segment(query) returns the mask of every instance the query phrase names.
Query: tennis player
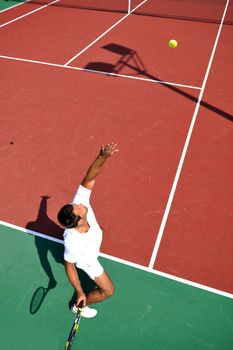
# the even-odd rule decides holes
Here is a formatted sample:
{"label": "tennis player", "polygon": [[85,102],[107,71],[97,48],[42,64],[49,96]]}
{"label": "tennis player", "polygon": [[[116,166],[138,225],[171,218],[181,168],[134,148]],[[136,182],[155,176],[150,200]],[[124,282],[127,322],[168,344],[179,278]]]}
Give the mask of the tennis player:
{"label": "tennis player", "polygon": [[[114,286],[110,278],[103,268],[98,259],[102,238],[102,230],[99,225],[90,204],[90,198],[95,182],[97,176],[106,160],[115,153],[119,151],[116,144],[112,143],[102,146],[97,157],[90,166],[75,195],[71,204],[64,205],[60,210],[58,214],[58,220],[64,229],[64,250],[65,270],[69,280],[76,293],[76,303],[72,308],[73,313],[77,313],[77,307],[82,301],[84,306],[81,313],[82,317],[91,318],[97,315],[97,310],[88,307],[88,305],[102,301],[113,295],[114,290]],[[76,267],[85,271],[95,283],[97,288],[91,291],[86,295],[84,294],[78,275]]]}

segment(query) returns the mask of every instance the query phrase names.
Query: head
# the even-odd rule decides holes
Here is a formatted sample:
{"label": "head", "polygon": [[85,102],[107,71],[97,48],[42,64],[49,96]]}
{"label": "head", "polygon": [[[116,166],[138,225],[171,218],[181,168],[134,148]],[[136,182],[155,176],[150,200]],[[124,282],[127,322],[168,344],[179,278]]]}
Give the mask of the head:
{"label": "head", "polygon": [[74,228],[82,224],[84,218],[85,219],[86,218],[87,210],[87,209],[84,205],[80,204],[79,205],[75,204],[65,204],[60,210],[57,216],[59,222],[63,227],[68,228]]}

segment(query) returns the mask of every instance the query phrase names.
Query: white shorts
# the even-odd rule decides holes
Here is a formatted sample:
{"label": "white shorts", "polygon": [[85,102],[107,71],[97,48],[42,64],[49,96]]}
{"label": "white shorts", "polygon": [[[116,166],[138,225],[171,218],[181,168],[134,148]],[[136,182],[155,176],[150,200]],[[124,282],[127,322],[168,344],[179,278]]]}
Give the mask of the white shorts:
{"label": "white shorts", "polygon": [[104,270],[102,266],[99,262],[98,259],[94,259],[89,263],[82,261],[76,263],[77,268],[81,269],[93,280],[101,275],[104,271]]}

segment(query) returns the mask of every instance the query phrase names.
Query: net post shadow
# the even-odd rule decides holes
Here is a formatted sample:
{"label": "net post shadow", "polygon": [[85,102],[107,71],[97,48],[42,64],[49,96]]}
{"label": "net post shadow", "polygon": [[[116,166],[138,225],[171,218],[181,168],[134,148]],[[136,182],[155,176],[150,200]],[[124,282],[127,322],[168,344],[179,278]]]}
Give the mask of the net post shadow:
{"label": "net post shadow", "polygon": [[[111,64],[104,62],[89,62],[83,69],[88,69],[93,71],[100,72],[108,74],[109,73],[119,74],[123,69],[125,67],[132,69],[133,74],[140,75],[143,77],[156,81],[162,85],[166,88],[171,90],[196,103],[198,102],[198,98],[189,93],[182,90],[176,86],[171,84],[166,83],[161,79],[149,73],[138,53],[134,50],[114,43],[110,43],[102,47],[104,49],[121,56],[119,60],[115,64]],[[209,110],[232,122],[233,122],[233,115],[232,115],[209,103],[203,100],[200,103],[200,105]],[[133,64],[129,63],[132,62]]]}
{"label": "net post shadow", "polygon": [[[102,47],[102,48],[111,52],[119,56],[121,56],[115,64],[113,64],[102,62],[89,62],[84,68],[86,69],[98,71],[103,71],[107,73],[112,73],[119,74],[125,66],[126,67],[136,68],[135,69],[136,74],[146,74],[147,70],[145,66],[139,56],[137,52],[134,50],[115,43],[111,43]],[[129,65],[131,61],[133,65]]]}

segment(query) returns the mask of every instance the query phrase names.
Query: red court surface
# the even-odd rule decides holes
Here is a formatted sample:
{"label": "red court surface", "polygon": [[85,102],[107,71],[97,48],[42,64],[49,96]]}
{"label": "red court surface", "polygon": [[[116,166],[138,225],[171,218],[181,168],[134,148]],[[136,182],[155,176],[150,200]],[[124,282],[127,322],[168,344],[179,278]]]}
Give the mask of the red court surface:
{"label": "red court surface", "polygon": [[[2,55],[8,55],[17,57],[49,62],[53,63],[64,64],[69,58],[73,56],[120,19],[124,15],[117,13],[110,13],[91,11],[83,11],[65,7],[49,6],[41,10],[23,18],[6,26],[1,29],[1,42],[0,46]],[[0,14],[1,23],[7,21],[9,10]],[[16,18],[22,11],[23,5],[13,9]],[[40,6],[30,5],[26,4],[27,12],[31,11],[36,8],[40,8]]]}
{"label": "red court surface", "polygon": [[[135,52],[134,56],[138,55],[143,64],[147,70],[149,76],[144,75],[145,78],[152,78],[177,83],[200,87],[202,83],[218,28],[218,24],[211,24],[182,21],[143,16],[131,16],[127,20],[122,22],[115,30],[109,32],[103,39],[99,41],[90,49],[80,56],[73,62],[70,65],[79,67],[95,69],[95,65],[99,71],[99,62],[114,65],[123,57],[124,49],[120,49],[118,54],[111,49],[111,45],[117,45]],[[125,65],[119,73],[124,74],[143,76],[134,70],[135,64],[132,58],[128,63],[133,67]],[[177,39],[180,50],[171,50],[166,43],[173,37]]]}
{"label": "red court surface", "polygon": [[[186,275],[188,279],[192,279],[193,271],[200,282],[215,286],[223,290],[232,291],[232,280],[231,275],[233,270],[232,255],[233,246],[232,237],[232,222],[233,218],[232,205],[233,191],[232,182],[233,166],[232,157],[233,147],[232,143],[233,131],[233,113],[232,96],[233,74],[233,51],[229,50],[232,38],[232,30],[231,26],[225,26],[223,30],[203,99],[211,104],[201,107],[177,191],[156,263],[155,268],[180,276]],[[224,56],[224,70],[222,68]]]}
{"label": "red court surface", "polygon": [[[194,109],[195,103],[161,85],[129,80],[122,78],[107,77],[81,72],[5,60],[4,64],[4,80],[12,92],[10,104],[4,104],[4,114],[9,116],[4,125],[5,144],[7,148],[7,152],[1,161],[4,174],[11,186],[3,189],[2,197],[13,198],[16,190],[22,197],[20,202],[17,194],[17,201],[7,201],[2,209],[2,215],[5,221],[12,221],[12,210],[18,213],[13,223],[22,226],[36,217],[41,195],[47,194],[52,196],[49,206],[49,217],[55,219],[58,208],[64,201],[70,201],[75,190],[89,163],[97,153],[96,146],[113,139],[120,145],[120,153],[107,165],[99,179],[95,191],[94,199],[97,215],[105,227],[106,233],[103,249],[109,253],[140,264],[147,265],[161,218]],[[118,220],[119,214],[127,215],[127,225],[130,229],[127,235],[125,231],[125,220]],[[4,100],[8,99],[8,90],[6,85],[2,87],[5,92]],[[9,135],[7,131],[12,124],[14,127]],[[15,68],[19,73],[15,80]],[[12,139],[15,145],[8,145]],[[31,205],[24,207],[25,202]],[[111,206],[111,213],[107,212]]]}
{"label": "red court surface", "polygon": [[[210,22],[210,23],[215,21],[219,22],[221,20],[224,8],[226,2],[222,0],[206,1],[193,1],[191,4],[191,1],[185,1],[163,0],[156,0],[156,4],[154,1],[148,1],[143,4],[139,9],[140,13],[154,13],[163,17],[167,17],[177,19],[195,20],[201,22]],[[131,0],[135,3],[138,3],[138,1]]]}
{"label": "red court surface", "polygon": [[[113,141],[119,144],[120,152],[109,160],[98,179],[93,195],[93,205],[99,222],[104,228],[104,239],[101,252],[144,266],[149,265],[190,125],[194,115],[200,90],[120,77],[114,77],[63,67],[14,60],[1,57],[2,79],[2,133],[0,149],[2,155],[0,159],[2,183],[1,190],[1,220],[55,237],[62,238],[62,231],[57,224],[56,215],[61,205],[70,201],[87,168],[96,155],[101,144]],[[232,269],[232,183],[232,111],[231,91],[233,87],[232,74],[232,26],[224,25],[206,87],[189,147],[169,215],[154,268],[163,272],[231,293],[233,292]],[[120,57],[116,52],[131,52],[130,60],[123,64],[119,73],[147,79],[156,79],[200,87],[203,82],[219,27],[218,23],[207,23],[130,15],[69,65],[81,68],[106,67],[114,69]],[[124,14],[81,10],[51,6],[0,29],[0,55],[51,63],[64,64],[120,19]],[[167,47],[167,41],[174,35],[178,40],[180,49],[172,50]],[[225,5],[222,0],[218,5],[220,19]],[[23,11],[24,5],[12,10],[15,16]],[[41,206],[41,196],[50,196],[48,200]],[[5,11],[0,16],[11,16]]]}
{"label": "red court surface", "polygon": [[[202,83],[218,28],[219,24],[185,21],[176,21],[169,19],[134,15],[128,18],[111,31],[101,40],[71,63],[71,66],[91,68],[103,71],[107,65],[115,65],[124,55],[113,51],[108,46],[112,44],[135,51],[134,56],[138,56],[147,70],[147,74],[143,77],[200,87]],[[124,16],[123,14],[66,8],[60,8],[56,6],[49,6],[40,11],[2,28],[1,54],[22,58],[64,64],[84,48],[97,37]],[[140,74],[134,70],[135,64],[132,59],[128,62],[133,68],[126,65],[121,69],[120,74]],[[166,43],[172,36],[178,40],[179,50],[171,50]],[[21,11],[22,5],[14,9],[15,15],[18,16],[17,11]],[[2,13],[4,22],[7,11]],[[221,4],[221,15],[225,5]],[[99,62],[104,66],[101,70]],[[14,32],[10,27],[14,26]],[[29,7],[33,5],[25,5]]]}

